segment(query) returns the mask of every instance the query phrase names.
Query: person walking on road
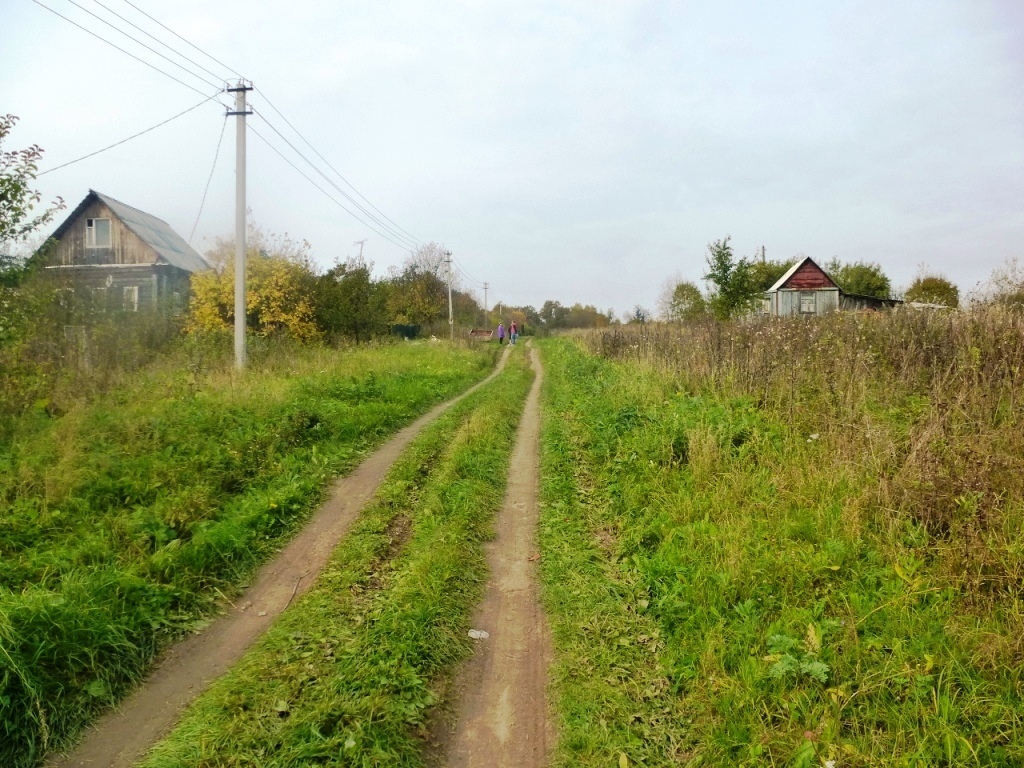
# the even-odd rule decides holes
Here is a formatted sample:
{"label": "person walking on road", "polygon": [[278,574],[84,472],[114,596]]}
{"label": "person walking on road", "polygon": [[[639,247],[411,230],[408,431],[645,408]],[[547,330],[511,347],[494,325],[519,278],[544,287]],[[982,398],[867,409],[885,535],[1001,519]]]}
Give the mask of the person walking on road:
{"label": "person walking on road", "polygon": [[499,322],[497,329],[497,333],[499,342],[499,346],[503,344],[505,335],[505,328],[502,322]]}
{"label": "person walking on road", "polygon": [[515,346],[518,336],[518,327],[515,321],[512,321],[510,325],[509,332],[510,344]]}

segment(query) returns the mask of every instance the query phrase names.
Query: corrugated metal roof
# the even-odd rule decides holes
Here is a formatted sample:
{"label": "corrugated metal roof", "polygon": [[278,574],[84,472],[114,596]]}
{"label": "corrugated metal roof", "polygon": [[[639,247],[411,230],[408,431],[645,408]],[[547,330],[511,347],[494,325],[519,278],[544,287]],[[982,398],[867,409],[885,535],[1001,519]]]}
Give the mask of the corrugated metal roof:
{"label": "corrugated metal roof", "polygon": [[210,268],[206,261],[165,222],[153,216],[100,193],[90,190],[94,194],[120,218],[126,226],[154,249],[167,263],[190,272],[201,271]]}
{"label": "corrugated metal roof", "polygon": [[158,253],[158,260],[189,272],[201,271],[209,268],[209,264],[164,221],[94,190],[90,190],[87,196],[55,231],[52,237],[59,238],[87,205],[95,198],[104,204],[133,232]]}

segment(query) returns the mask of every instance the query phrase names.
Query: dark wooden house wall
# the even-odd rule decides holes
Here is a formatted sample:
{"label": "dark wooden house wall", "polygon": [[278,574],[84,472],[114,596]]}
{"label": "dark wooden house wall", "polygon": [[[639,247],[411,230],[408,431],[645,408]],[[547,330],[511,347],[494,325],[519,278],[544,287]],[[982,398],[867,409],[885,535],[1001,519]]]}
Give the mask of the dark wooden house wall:
{"label": "dark wooden house wall", "polygon": [[[117,218],[104,203],[95,200],[85,208],[62,236],[55,250],[53,264],[58,265],[110,264],[153,264],[157,258],[156,252]],[[111,231],[111,248],[86,248],[86,221],[95,218],[109,219]]]}
{"label": "dark wooden house wall", "polygon": [[[76,289],[89,290],[101,304],[111,309],[147,310],[162,307],[174,311],[184,306],[189,292],[190,276],[188,271],[167,264],[157,263],[159,257],[156,251],[126,226],[102,201],[95,200],[80,212],[55,245],[47,270],[50,276]],[[86,220],[104,218],[110,221],[111,246],[104,248],[86,248]],[[125,289],[137,289],[138,299],[129,303],[125,293]]]}

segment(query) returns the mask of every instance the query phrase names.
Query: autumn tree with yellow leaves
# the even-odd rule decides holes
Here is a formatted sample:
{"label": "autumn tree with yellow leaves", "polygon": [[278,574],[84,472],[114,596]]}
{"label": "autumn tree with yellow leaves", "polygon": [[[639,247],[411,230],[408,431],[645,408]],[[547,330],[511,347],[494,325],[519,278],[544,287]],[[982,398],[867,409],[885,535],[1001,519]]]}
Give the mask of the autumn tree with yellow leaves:
{"label": "autumn tree with yellow leaves", "polygon": [[[311,261],[309,243],[267,233],[251,224],[247,233],[247,261],[246,314],[247,327],[250,332],[264,336],[285,333],[299,340],[308,341],[319,338],[320,332],[315,321],[312,291],[316,278]],[[235,244],[233,239],[217,239],[214,246],[205,256],[213,269],[193,275],[186,331],[193,332],[228,330],[234,325],[234,265]]]}

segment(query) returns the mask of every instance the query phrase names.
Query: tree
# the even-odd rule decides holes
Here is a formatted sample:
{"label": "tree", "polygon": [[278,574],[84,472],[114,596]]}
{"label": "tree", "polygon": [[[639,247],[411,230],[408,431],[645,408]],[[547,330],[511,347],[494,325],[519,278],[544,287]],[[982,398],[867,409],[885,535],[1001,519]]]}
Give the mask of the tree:
{"label": "tree", "polygon": [[707,258],[708,271],[703,278],[713,287],[708,303],[716,317],[724,319],[741,315],[752,309],[761,292],[755,280],[751,261],[743,257],[736,259],[728,242],[732,238],[728,237],[709,244]]}
{"label": "tree", "polygon": [[862,261],[847,263],[842,262],[835,256],[826,266],[826,270],[844,293],[863,296],[867,296],[886,299],[890,298],[891,286],[890,280],[886,275],[879,264]]}
{"label": "tree", "polygon": [[[316,282],[309,254],[309,244],[286,237],[270,235],[251,224],[247,233],[247,250],[246,323],[249,331],[264,336],[285,332],[300,340],[318,339],[320,333],[315,321],[312,297]],[[233,240],[218,239],[214,247],[205,254],[213,269],[193,275],[191,285],[192,292],[186,326],[187,331],[227,330],[234,326],[234,261],[235,245]]]}
{"label": "tree", "polygon": [[33,212],[42,198],[41,193],[33,188],[39,161],[44,151],[36,145],[20,150],[3,150],[2,146],[18,119],[15,115],[7,114],[0,118],[0,287],[12,288],[20,282],[26,272],[24,263],[12,253],[13,246],[50,222],[55,214],[65,206],[62,198],[57,197],[48,209],[33,217]]}
{"label": "tree", "polygon": [[941,276],[931,275],[919,275],[904,294],[904,299],[909,302],[917,302],[933,304],[940,304],[948,307],[955,308],[959,306],[959,290],[957,286],[947,279]]}
{"label": "tree", "polygon": [[447,318],[448,306],[448,277],[444,247],[432,242],[421,247],[407,258],[400,270],[392,270],[389,282],[388,312],[392,323],[414,325],[427,325]]}
{"label": "tree", "polygon": [[790,261],[765,260],[765,261],[754,260],[751,265],[751,271],[753,279],[761,292],[767,291],[787,272],[794,262]]}
{"label": "tree", "polygon": [[1016,257],[1011,257],[1004,266],[995,269],[989,281],[988,295],[992,302],[998,305],[1015,310],[1024,309],[1024,267]]}
{"label": "tree", "polygon": [[627,324],[638,324],[642,325],[650,321],[651,317],[651,311],[640,305],[635,305],[634,309],[625,318]]}
{"label": "tree", "polygon": [[[58,197],[47,210],[36,216],[31,214],[41,199],[41,193],[32,187],[43,150],[35,144],[25,149],[10,151],[0,149],[0,245],[22,239],[51,220],[57,211],[65,207],[62,198]],[[7,114],[0,118],[0,147],[19,118],[13,115]]]}
{"label": "tree", "polygon": [[386,307],[387,295],[386,286],[372,279],[372,266],[357,257],[340,263],[323,275],[316,278],[314,314],[318,328],[328,336],[344,336],[354,339],[357,343],[387,332],[388,322]]}
{"label": "tree", "polygon": [[707,303],[698,286],[692,282],[678,277],[669,279],[658,299],[659,315],[664,322],[680,322],[696,320],[707,313]]}
{"label": "tree", "polygon": [[550,300],[546,300],[539,311],[539,316],[543,323],[546,329],[550,330],[565,327],[565,322],[568,315],[568,309],[564,307],[558,301]]}

